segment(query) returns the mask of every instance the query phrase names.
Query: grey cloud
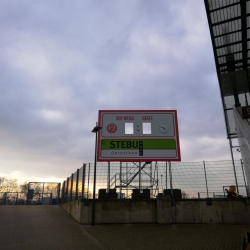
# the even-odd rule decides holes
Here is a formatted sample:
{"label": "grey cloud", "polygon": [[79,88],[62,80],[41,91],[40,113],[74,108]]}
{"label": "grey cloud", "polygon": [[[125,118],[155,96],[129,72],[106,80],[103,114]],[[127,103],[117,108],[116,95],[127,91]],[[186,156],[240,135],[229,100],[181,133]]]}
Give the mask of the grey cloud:
{"label": "grey cloud", "polygon": [[[4,3],[0,12],[0,30],[4,37],[0,42],[2,49],[0,53],[0,131],[1,147],[13,157],[0,156],[1,166],[9,166],[9,171],[13,171],[17,168],[12,163],[12,158],[19,160],[22,171],[27,175],[31,171],[47,178],[49,175],[41,170],[43,163],[47,171],[50,167],[54,177],[61,169],[60,176],[67,176],[84,162],[93,161],[94,152],[94,135],[91,131],[97,120],[98,109],[177,109],[183,160],[220,159],[230,158],[227,142],[209,32],[203,3],[180,1],[136,1],[74,1],[74,4],[60,1],[47,2],[9,1]],[[195,11],[190,5],[196,4]],[[37,167],[33,165],[38,161]]]}

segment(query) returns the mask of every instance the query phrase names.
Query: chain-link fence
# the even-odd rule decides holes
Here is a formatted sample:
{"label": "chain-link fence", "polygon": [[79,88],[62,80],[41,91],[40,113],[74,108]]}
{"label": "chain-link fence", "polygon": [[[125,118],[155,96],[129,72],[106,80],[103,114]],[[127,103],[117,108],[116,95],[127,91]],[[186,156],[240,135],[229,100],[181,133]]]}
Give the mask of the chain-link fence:
{"label": "chain-link fence", "polygon": [[0,192],[0,205],[25,205],[26,203],[26,193],[24,192]]}
{"label": "chain-link fence", "polygon": [[[243,196],[247,196],[247,185],[245,182],[245,175],[242,160],[235,160],[235,176],[232,161],[214,161],[192,162],[182,162],[140,163],[97,163],[96,182],[97,198],[99,189],[116,189],[119,198],[131,198],[133,189],[150,189],[150,197],[154,198],[163,193],[164,189],[180,189],[182,193],[182,198],[202,198],[211,197],[218,198],[226,197],[224,189],[236,184],[235,177],[237,178],[239,193]],[[63,203],[83,198],[89,199],[93,198],[94,163],[85,164],[62,183],[62,201]]]}
{"label": "chain-link fence", "polygon": [[28,186],[27,199],[27,204],[32,204],[51,205],[55,205],[60,203],[59,196],[60,198],[60,188],[61,184],[60,183],[48,182],[29,182]]}

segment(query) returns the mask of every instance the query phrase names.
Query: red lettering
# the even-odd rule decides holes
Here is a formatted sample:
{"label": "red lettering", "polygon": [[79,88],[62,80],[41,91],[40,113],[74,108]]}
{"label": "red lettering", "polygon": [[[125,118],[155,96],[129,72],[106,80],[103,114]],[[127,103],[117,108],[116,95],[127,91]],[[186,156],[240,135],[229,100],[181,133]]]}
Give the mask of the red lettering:
{"label": "red lettering", "polygon": [[143,115],[142,120],[153,120],[153,117],[151,116],[144,116]]}
{"label": "red lettering", "polygon": [[126,116],[125,115],[124,120],[134,120],[134,117],[132,116]]}

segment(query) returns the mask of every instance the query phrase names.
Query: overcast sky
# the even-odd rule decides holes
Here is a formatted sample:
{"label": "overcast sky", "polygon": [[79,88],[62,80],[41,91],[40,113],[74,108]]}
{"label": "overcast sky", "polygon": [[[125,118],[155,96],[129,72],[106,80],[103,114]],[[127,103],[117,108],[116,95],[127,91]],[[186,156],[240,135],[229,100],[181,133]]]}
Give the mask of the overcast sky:
{"label": "overcast sky", "polygon": [[182,161],[221,160],[230,159],[229,145],[227,140],[209,30],[203,1],[193,0],[158,1],[146,0],[79,0],[70,1],[54,0],[34,1],[0,0],[0,154],[0,176],[25,181],[62,181],[86,162],[94,162],[95,135],[91,131],[98,118],[98,110],[113,109],[160,109],[177,109],[178,117]]}

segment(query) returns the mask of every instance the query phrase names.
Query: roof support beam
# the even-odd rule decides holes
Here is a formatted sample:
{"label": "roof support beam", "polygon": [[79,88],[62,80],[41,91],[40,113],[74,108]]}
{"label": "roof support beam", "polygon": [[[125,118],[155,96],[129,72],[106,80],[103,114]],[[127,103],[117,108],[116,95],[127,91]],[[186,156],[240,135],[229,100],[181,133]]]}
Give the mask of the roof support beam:
{"label": "roof support beam", "polygon": [[[223,24],[233,21],[238,20],[240,20],[241,17],[239,17],[241,16],[229,19],[223,20],[225,21],[218,22],[211,24],[212,27]],[[208,14],[210,15],[209,12]]]}
{"label": "roof support beam", "polygon": [[242,41],[238,41],[236,42],[230,43],[219,46],[216,47],[216,49],[219,49],[224,48],[230,46],[232,46],[238,44],[242,44]]}
{"label": "roof support beam", "polygon": [[[220,92],[222,101],[223,109],[225,106],[225,102],[222,94],[221,85],[219,74],[219,66],[216,48],[215,47],[214,33],[213,32],[211,18],[209,11],[209,5],[208,0],[204,0],[205,7],[208,20],[209,27],[211,38],[213,49],[214,56],[215,60],[217,75],[219,83],[220,88]],[[226,112],[222,112],[224,113],[224,117],[226,126],[227,135],[229,136],[230,131],[229,129],[229,125],[228,118]]]}
{"label": "roof support beam", "polygon": [[[247,69],[247,64],[248,64],[247,60],[248,55],[247,44],[248,41],[247,36],[247,23],[246,6],[246,0],[242,0],[240,1],[241,7],[241,18],[242,36],[242,45],[243,63],[243,68],[246,69]],[[249,77],[248,70],[246,70],[247,76],[247,81],[249,92],[250,90]]]}
{"label": "roof support beam", "polygon": [[210,13],[221,10],[231,7],[236,6],[234,5],[239,5],[240,2],[236,2],[236,3],[231,4],[218,8],[211,10],[210,9]]}

